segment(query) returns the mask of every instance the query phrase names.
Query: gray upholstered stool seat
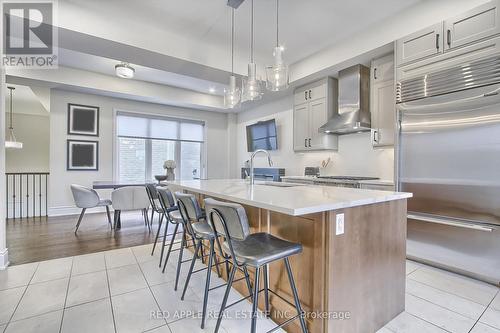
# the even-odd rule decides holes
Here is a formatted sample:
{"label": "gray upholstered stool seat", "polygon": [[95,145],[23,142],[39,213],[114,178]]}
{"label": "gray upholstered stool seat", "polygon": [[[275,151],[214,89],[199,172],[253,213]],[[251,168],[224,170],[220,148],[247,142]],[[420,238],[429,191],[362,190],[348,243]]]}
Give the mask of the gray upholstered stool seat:
{"label": "gray upholstered stool seat", "polygon": [[112,201],[108,199],[102,199],[104,200],[99,200],[99,201],[97,205],[98,206],[107,206],[112,205]]}
{"label": "gray upholstered stool seat", "polygon": [[[244,240],[232,240],[232,244],[236,259],[241,264],[245,264],[254,267],[262,266],[271,262],[285,258],[302,252],[302,245],[283,240],[267,233],[256,233],[250,235]],[[223,244],[223,248],[226,253],[230,253],[229,243],[225,242]]]}
{"label": "gray upholstered stool seat", "polygon": [[172,221],[170,222],[176,223],[180,223],[182,221],[182,217],[178,209],[173,211],[172,210],[169,214]]}
{"label": "gray upholstered stool seat", "polygon": [[209,224],[205,222],[199,222],[197,223],[193,223],[192,226],[194,233],[199,237],[205,239],[213,239],[215,238],[215,234]]}

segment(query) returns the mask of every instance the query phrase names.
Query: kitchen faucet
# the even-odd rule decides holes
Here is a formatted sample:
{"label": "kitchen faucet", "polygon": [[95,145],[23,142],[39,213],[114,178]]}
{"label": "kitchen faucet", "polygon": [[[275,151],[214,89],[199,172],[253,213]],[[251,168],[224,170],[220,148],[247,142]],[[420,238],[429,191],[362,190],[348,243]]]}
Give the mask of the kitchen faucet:
{"label": "kitchen faucet", "polygon": [[257,149],[256,151],[252,153],[250,161],[250,184],[253,185],[254,185],[254,157],[259,153],[264,153],[267,155],[268,161],[270,167],[274,165],[273,164],[270,154],[267,150],[261,149]]}

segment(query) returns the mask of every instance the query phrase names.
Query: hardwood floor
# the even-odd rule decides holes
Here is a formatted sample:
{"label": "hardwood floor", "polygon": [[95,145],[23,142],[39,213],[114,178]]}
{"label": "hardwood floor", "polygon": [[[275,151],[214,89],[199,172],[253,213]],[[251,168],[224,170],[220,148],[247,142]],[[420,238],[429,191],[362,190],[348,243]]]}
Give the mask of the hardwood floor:
{"label": "hardwood floor", "polygon": [[110,229],[105,213],[86,214],[76,235],[73,230],[78,219],[78,215],[50,217],[7,220],[6,228],[7,232],[7,244],[9,251],[9,260],[12,265],[97,252],[113,249],[135,246],[144,244],[153,243],[157,226],[157,215],[155,214],[154,223],[151,234],[145,225],[140,212],[123,212],[122,217],[122,228],[116,231]]}

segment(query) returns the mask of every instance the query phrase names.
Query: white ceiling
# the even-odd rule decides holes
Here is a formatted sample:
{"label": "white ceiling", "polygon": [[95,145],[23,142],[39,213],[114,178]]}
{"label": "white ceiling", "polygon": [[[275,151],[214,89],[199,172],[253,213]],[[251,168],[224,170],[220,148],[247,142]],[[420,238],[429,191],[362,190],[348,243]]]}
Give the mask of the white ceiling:
{"label": "white ceiling", "polygon": [[[135,70],[134,80],[138,80],[166,85],[195,91],[208,94],[221,95],[222,97],[226,85],[211,81],[180,74],[139,65],[131,63],[131,65]],[[91,71],[114,76],[115,74],[115,65],[120,63],[120,59],[113,59],[82,53],[60,48],[58,56],[59,58],[59,65]]]}
{"label": "white ceiling", "polygon": [[[155,0],[144,1],[130,0],[59,0],[59,18],[60,26],[73,30],[117,41],[191,61],[218,68],[229,70],[229,43],[230,9],[226,5],[226,0],[189,0],[177,1]],[[280,5],[280,41],[286,48],[286,58],[289,63],[296,62],[333,44],[367,28],[374,23],[391,18],[394,14],[422,0],[380,0],[376,1],[362,0],[281,0]],[[272,61],[272,49],[275,43],[275,0],[255,0],[255,57],[258,62],[264,64]],[[243,73],[249,57],[250,0],[246,0],[236,12],[236,66]]]}

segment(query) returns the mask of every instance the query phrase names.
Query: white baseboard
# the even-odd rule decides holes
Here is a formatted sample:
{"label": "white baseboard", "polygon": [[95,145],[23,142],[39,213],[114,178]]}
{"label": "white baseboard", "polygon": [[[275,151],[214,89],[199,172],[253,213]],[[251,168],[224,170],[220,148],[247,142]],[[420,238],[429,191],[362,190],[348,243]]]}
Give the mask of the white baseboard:
{"label": "white baseboard", "polygon": [[[49,207],[48,212],[48,216],[52,216],[75,215],[80,214],[82,209],[74,206],[61,206],[57,207]],[[96,207],[94,208],[90,208],[86,210],[86,213],[102,213],[106,212],[105,207]],[[110,205],[110,211],[113,211],[112,207]]]}
{"label": "white baseboard", "polygon": [[9,265],[8,254],[8,250],[7,248],[1,251],[0,252],[0,270],[5,270]]}

